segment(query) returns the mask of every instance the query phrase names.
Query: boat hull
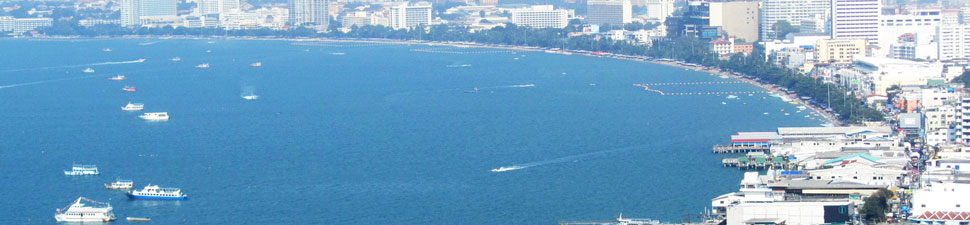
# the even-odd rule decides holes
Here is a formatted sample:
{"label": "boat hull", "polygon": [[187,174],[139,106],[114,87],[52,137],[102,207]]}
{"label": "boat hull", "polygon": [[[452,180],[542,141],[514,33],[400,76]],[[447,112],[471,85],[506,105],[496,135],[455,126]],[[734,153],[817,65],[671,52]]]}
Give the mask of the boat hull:
{"label": "boat hull", "polygon": [[186,200],[189,198],[186,196],[175,197],[159,196],[152,196],[136,195],[129,193],[125,194],[131,199],[136,200]]}
{"label": "boat hull", "polygon": [[99,173],[97,172],[84,172],[68,171],[64,171],[65,176],[66,175],[73,176],[94,175],[99,175]]}
{"label": "boat hull", "polygon": [[107,222],[114,221],[116,217],[112,216],[106,218],[102,217],[94,217],[88,216],[90,217],[77,216],[55,215],[55,220],[58,222]]}

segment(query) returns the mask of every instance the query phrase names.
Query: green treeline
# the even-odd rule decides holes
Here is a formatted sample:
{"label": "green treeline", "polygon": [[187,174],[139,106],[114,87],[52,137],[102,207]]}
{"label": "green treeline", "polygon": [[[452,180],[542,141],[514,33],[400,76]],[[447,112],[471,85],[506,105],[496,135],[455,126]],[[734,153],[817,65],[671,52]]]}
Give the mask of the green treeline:
{"label": "green treeline", "polygon": [[[849,93],[833,84],[825,83],[821,80],[802,75],[795,71],[765,61],[764,49],[760,46],[756,46],[754,52],[746,56],[737,53],[726,60],[719,59],[706,42],[695,38],[681,37],[656,40],[652,43],[652,47],[587,35],[568,38],[568,33],[577,31],[578,27],[574,23],[563,29],[536,29],[517,26],[513,24],[475,32],[470,32],[467,27],[459,26],[437,25],[426,28],[421,27],[409,30],[395,30],[381,26],[352,27],[348,33],[337,32],[319,33],[311,29],[300,28],[284,31],[265,29],[237,30],[226,30],[215,28],[200,28],[170,27],[129,29],[114,25],[100,25],[87,28],[78,26],[74,23],[56,23],[53,27],[45,28],[40,32],[49,35],[86,36],[156,35],[165,36],[233,36],[286,38],[309,37],[347,39],[385,39],[464,42],[550,48],[562,48],[570,50],[598,51],[619,54],[671,59],[740,73],[789,90],[803,97],[810,97],[820,105],[830,107],[843,122],[856,123],[863,121],[881,121],[885,118],[882,113],[866,105],[853,94]],[[340,24],[331,24],[331,30],[335,30]]]}

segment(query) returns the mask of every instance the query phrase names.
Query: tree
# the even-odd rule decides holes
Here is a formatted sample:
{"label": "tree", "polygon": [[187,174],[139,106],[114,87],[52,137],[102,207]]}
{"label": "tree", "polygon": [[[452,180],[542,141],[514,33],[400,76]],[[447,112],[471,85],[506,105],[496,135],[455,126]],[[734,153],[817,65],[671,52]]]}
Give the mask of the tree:
{"label": "tree", "polygon": [[886,220],[885,213],[889,211],[889,207],[888,200],[893,197],[893,193],[884,188],[874,193],[869,197],[865,199],[865,202],[860,211],[862,217],[865,221],[874,222],[881,222]]}
{"label": "tree", "polygon": [[970,87],[970,70],[965,70],[961,75],[955,78],[950,82],[953,83],[960,83],[964,84],[965,87]]}
{"label": "tree", "polygon": [[797,31],[788,21],[784,20],[779,20],[781,21],[777,21],[772,27],[772,30],[774,30],[776,34],[776,39],[784,39],[787,34]]}

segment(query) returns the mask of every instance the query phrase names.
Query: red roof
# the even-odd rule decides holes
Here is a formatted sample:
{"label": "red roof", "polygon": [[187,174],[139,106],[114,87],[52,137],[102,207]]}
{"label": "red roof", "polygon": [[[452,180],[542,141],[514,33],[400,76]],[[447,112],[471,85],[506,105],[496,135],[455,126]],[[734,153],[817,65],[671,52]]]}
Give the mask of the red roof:
{"label": "red roof", "polygon": [[928,211],[924,213],[915,217],[916,219],[921,220],[970,220],[970,212],[963,212],[941,211]]}

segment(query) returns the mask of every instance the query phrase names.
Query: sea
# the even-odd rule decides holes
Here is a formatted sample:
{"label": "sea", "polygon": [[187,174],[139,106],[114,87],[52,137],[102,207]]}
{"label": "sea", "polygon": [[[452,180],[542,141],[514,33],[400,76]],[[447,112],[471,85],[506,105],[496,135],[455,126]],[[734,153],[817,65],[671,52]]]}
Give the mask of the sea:
{"label": "sea", "polygon": [[[780,126],[820,126],[825,120],[739,80],[682,68],[621,59],[531,51],[419,44],[266,40],[179,39],[0,39],[0,224],[55,224],[53,213],[81,196],[111,204],[119,220],[112,224],[129,224],[125,217],[150,217],[155,224],[557,224],[562,221],[611,221],[616,216],[651,218],[666,222],[697,221],[714,197],[737,190],[743,170],[722,167],[720,159],[733,156],[713,154],[712,145],[729,143],[729,136],[740,131],[773,131]],[[179,188],[190,197],[184,201],[128,200],[124,191],[107,189],[102,185],[118,179],[133,179],[137,189],[149,184]],[[100,176],[64,176],[74,163],[98,165]],[[144,112],[168,112],[170,120],[154,122],[138,118]],[[123,111],[119,108],[129,103],[145,103],[144,111]],[[669,95],[648,91],[633,84],[645,84]],[[107,79],[119,75],[127,76],[122,82]],[[124,86],[136,87],[136,92],[121,91]],[[194,68],[207,62],[209,69]]]}

